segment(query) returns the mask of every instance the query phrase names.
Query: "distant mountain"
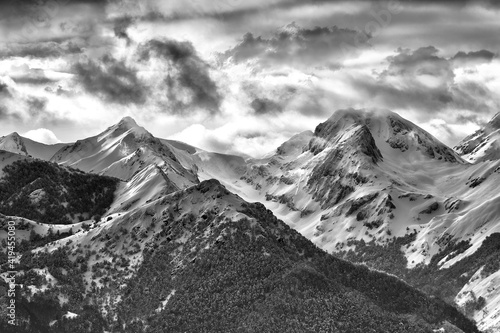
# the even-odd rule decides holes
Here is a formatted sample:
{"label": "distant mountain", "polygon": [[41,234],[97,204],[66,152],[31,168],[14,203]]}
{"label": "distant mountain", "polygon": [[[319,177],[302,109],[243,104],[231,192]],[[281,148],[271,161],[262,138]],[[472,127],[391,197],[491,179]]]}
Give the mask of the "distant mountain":
{"label": "distant mountain", "polygon": [[472,163],[474,163],[491,160],[500,160],[500,112],[483,128],[471,135],[467,137],[458,144],[455,149],[463,158]]}
{"label": "distant mountain", "polygon": [[26,156],[30,156],[36,158],[48,161],[56,152],[68,144],[63,143],[50,145],[45,144],[37,142],[27,138],[20,136],[16,131],[6,136],[0,137],[0,150],[3,150]]}
{"label": "distant mountain", "polygon": [[451,162],[462,162],[455,152],[421,128],[393,112],[383,109],[362,110],[350,109],[336,111],[327,121],[317,126],[315,133],[316,138],[313,149],[317,153],[318,148],[323,149],[327,146],[337,145],[343,142],[352,142],[353,137],[358,144],[364,145],[368,148],[374,143],[381,151],[381,155],[369,150],[363,151],[365,155],[372,156],[375,163],[379,158],[394,159],[409,158],[413,161],[419,158],[429,158]]}
{"label": "distant mountain", "polygon": [[[445,202],[450,199],[437,185],[437,181],[433,177],[446,174],[453,170],[463,170],[467,164],[451,149],[420,128],[396,114],[386,110],[348,110],[338,110],[325,122],[317,126],[313,134],[305,132],[282,144],[273,156],[260,160],[250,160],[245,173],[240,179],[223,180],[230,189],[250,200],[261,200],[281,218],[288,222],[307,237],[326,250],[335,251],[341,248],[349,238],[363,238],[384,241],[396,235],[403,235],[425,223],[444,211]],[[219,179],[228,179],[222,175],[213,175]]]}
{"label": "distant mountain", "polygon": [[247,162],[245,158],[241,156],[216,153],[207,151],[176,141],[162,139],[162,142],[169,147],[181,164],[187,169],[194,171],[200,179],[206,180],[216,178],[218,179],[229,180],[237,179],[243,175],[247,169]]}
{"label": "distant mountain", "polygon": [[[245,174],[234,172],[232,178],[227,176],[231,172],[212,173],[211,177],[219,179],[231,190],[247,200],[262,202],[279,217],[327,252],[344,254],[346,249],[360,248],[360,241],[370,244],[361,254],[373,247],[399,244],[396,261],[389,260],[392,273],[428,263],[441,252],[452,249],[462,241],[471,245],[469,250],[454,257],[443,258],[433,269],[437,271],[473,254],[488,236],[500,231],[500,197],[497,190],[499,180],[500,160],[483,165],[471,165],[451,149],[414,124],[387,110],[357,110],[349,109],[336,111],[327,121],[317,126],[314,133],[306,132],[294,137],[280,146],[274,155],[261,159],[247,159]],[[487,300],[484,309],[473,314],[484,328],[500,326],[500,308],[496,291],[482,289],[475,297],[483,297]],[[450,281],[456,281],[445,291],[451,303],[468,281],[464,276],[475,274],[480,267],[469,265],[474,271],[446,277]],[[489,320],[483,319],[482,310],[489,311]],[[365,256],[351,259],[367,263]],[[382,269],[376,259],[372,267]],[[242,164],[238,164],[234,171],[242,169]],[[489,259],[482,258],[477,261],[486,263]]]}
{"label": "distant mountain", "polygon": [[[258,203],[251,204],[232,194],[216,180],[210,180],[152,201],[139,208],[108,216],[86,228],[82,225],[73,235],[50,243],[22,256],[20,266],[23,273],[16,282],[20,284],[18,314],[21,325],[18,332],[69,332],[97,332],[110,331],[133,332],[211,332],[260,331],[271,332],[294,331],[366,332],[367,327],[374,332],[430,332],[441,327],[460,329],[464,332],[478,332],[474,325],[454,308],[439,300],[430,298],[394,277],[337,259],[320,250]],[[23,229],[31,229],[42,238],[47,236],[47,228],[22,220]]]}
{"label": "distant mountain", "polygon": [[[95,317],[103,328],[115,332],[117,321],[132,331],[146,329],[151,321],[174,331],[199,331],[213,326],[189,326],[183,316],[189,314],[189,323],[218,323],[228,330],[254,330],[243,322],[233,318],[234,325],[221,319],[211,320],[197,314],[217,312],[213,307],[238,306],[245,313],[253,313],[252,320],[270,313],[267,321],[259,323],[256,329],[274,331],[265,323],[278,323],[274,311],[283,307],[273,303],[255,303],[251,309],[226,297],[226,287],[241,295],[249,294],[236,284],[208,285],[192,277],[199,276],[219,280],[218,271],[226,271],[229,278],[240,279],[232,270],[258,272],[263,268],[248,261],[248,268],[238,266],[239,256],[228,235],[240,234],[253,235],[253,228],[265,231],[255,239],[265,243],[272,239],[263,223],[268,220],[270,212],[325,251],[353,262],[393,274],[430,296],[442,298],[476,320],[480,329],[494,331],[500,328],[500,289],[496,287],[500,270],[500,222],[500,195],[497,188],[500,178],[500,160],[493,157],[497,117],[477,135],[463,141],[470,143],[453,150],[416,125],[388,110],[363,110],[347,109],[337,111],[314,130],[297,134],[278,147],[274,153],[260,159],[211,152],[177,141],[156,138],[130,118],[125,118],[98,135],[61,148],[51,160],[61,165],[79,168],[82,174],[114,176],[120,179],[100,222],[93,222],[89,214],[83,222],[72,221],[71,231],[54,224],[50,234],[46,224],[36,226],[35,241],[21,248],[41,253],[43,246],[67,255],[65,244],[80,254],[90,249],[90,258],[76,259],[81,273],[86,268],[83,299],[89,300],[90,289],[104,292],[91,304],[100,304],[99,308],[81,308],[81,300],[75,299],[73,310],[49,302],[55,311],[52,318],[71,317],[66,323],[77,323],[72,312],[78,313],[80,320]],[[317,274],[327,278],[321,293],[329,293],[331,275],[316,264],[316,257],[329,256],[320,251],[309,260],[306,279],[301,269],[297,279],[306,285],[302,291],[314,299],[327,305],[329,301],[309,290],[308,280],[316,281]],[[5,176],[5,167],[19,161],[34,161],[24,152],[22,144],[7,144],[16,153],[0,151],[0,177]],[[232,244],[225,251],[231,264],[210,254],[217,264],[201,266],[198,253],[209,253],[225,244]],[[384,311],[373,315],[383,318],[388,310],[360,289],[366,282],[354,285],[342,282],[342,286],[355,289]],[[247,242],[241,242],[241,250],[248,259],[274,253],[259,247],[247,252]],[[412,332],[437,321],[413,307],[411,313],[422,319]],[[278,300],[282,295],[292,305],[301,293],[286,294],[271,292],[265,286],[263,294]],[[277,264],[288,272],[304,257],[279,257],[291,265]],[[237,223],[242,217],[250,220],[251,229],[229,227],[227,219]],[[300,239],[287,233],[277,240],[288,254],[295,253],[284,239]],[[214,291],[222,298],[201,308],[198,300],[207,298]],[[108,265],[100,256],[110,251],[119,258]],[[165,317],[162,310],[179,296],[172,313]],[[72,281],[73,287],[56,288],[56,292],[81,289],[80,282]],[[473,150],[490,157],[475,161],[469,156]],[[33,191],[19,189],[18,196],[27,201]],[[201,291],[202,295],[195,299],[179,290]],[[250,284],[257,286],[267,285],[252,276]],[[220,222],[224,227],[212,236],[213,227]],[[182,276],[182,283],[174,284],[169,277]],[[296,306],[301,318],[306,318],[301,304]],[[57,319],[58,327],[65,327],[66,319]],[[200,217],[210,222],[209,226],[196,222]],[[67,280],[56,272],[51,274],[59,281]],[[261,207],[247,202],[262,202],[268,211]],[[335,327],[341,332],[350,330],[343,325]],[[155,285],[155,291],[144,289],[144,285]],[[456,332],[444,323],[445,332]],[[132,303],[146,305],[142,307],[132,308]],[[323,313],[315,312],[314,317],[322,318]],[[460,326],[456,318],[447,320]],[[169,258],[169,263],[162,263],[162,257]],[[39,217],[24,215],[40,222]],[[9,189],[15,188],[15,182],[10,182]]]}
{"label": "distant mountain", "polygon": [[74,167],[86,172],[90,172],[114,177],[124,180],[128,180],[145,168],[155,167],[178,188],[184,188],[199,182],[196,176],[191,170],[187,170],[182,167],[175,156],[169,148],[129,117],[125,117],[118,123],[110,127],[99,135],[78,141],[74,144],[63,148],[52,157],[51,161],[64,165]]}

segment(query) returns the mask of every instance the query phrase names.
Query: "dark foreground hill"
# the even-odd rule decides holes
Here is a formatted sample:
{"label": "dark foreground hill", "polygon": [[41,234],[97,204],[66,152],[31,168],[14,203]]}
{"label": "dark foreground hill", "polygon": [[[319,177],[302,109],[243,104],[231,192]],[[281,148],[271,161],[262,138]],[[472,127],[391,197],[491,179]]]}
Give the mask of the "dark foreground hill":
{"label": "dark foreground hill", "polygon": [[[250,204],[225,189],[218,181],[210,180],[153,201],[141,208],[105,219],[87,231],[83,231],[22,256],[18,278],[18,314],[21,325],[15,332],[196,332],[428,332],[444,326],[457,326],[464,332],[478,332],[474,325],[453,307],[436,298],[430,298],[397,278],[337,259],[319,249],[304,237],[277,218],[260,203]],[[3,326],[1,332],[10,332]]]}
{"label": "dark foreground hill", "polygon": [[110,177],[89,174],[73,169],[62,167],[54,163],[30,159],[21,159],[3,167],[3,176],[0,182],[0,212],[6,215],[22,217],[49,224],[68,224],[100,216],[107,210],[114,200],[114,194],[119,181]]}

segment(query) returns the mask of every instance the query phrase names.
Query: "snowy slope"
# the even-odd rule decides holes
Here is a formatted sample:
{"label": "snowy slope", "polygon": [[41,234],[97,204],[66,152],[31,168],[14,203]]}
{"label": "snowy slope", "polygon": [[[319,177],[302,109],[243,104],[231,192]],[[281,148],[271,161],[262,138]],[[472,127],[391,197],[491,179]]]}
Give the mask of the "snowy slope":
{"label": "snowy slope", "polygon": [[479,311],[475,312],[474,319],[478,324],[479,322],[478,328],[485,331],[494,333],[500,331],[500,271],[485,277],[482,275],[483,268],[480,268],[470,279],[457,296],[455,302],[460,306],[464,306],[469,301],[475,301],[482,296],[486,301],[485,306]]}
{"label": "snowy slope", "polygon": [[[249,201],[260,201],[287,223],[323,249],[332,252],[345,249],[349,240],[360,239],[384,244],[394,238],[417,232],[416,240],[404,249],[410,268],[428,261],[452,241],[470,240],[473,245],[466,251],[447,262],[443,262],[443,267],[447,267],[476,251],[487,236],[500,230],[500,196],[498,190],[500,162],[496,161],[473,165],[464,160],[454,151],[414,124],[387,110],[348,110],[336,111],[331,118],[317,127],[314,133],[306,132],[297,135],[279,147],[274,155],[260,160],[251,159],[232,164],[224,162],[225,169],[218,167],[218,161],[207,159],[201,161],[192,157],[203,154],[196,149],[184,154],[192,159],[179,158],[183,164],[196,165],[210,177],[218,178],[228,189]],[[493,327],[500,322],[500,315],[496,321],[479,322],[484,327]],[[494,299],[487,299],[490,308],[500,306]]]}
{"label": "snowy slope", "polygon": [[500,159],[500,112],[483,128],[471,135],[467,137],[458,144],[455,149],[463,158],[472,163],[491,160],[496,160]]}
{"label": "snowy slope", "polygon": [[168,147],[129,117],[125,117],[117,124],[110,127],[99,135],[82,140],[78,140],[75,144],[65,147],[56,153],[51,160],[60,164],[77,168],[83,171],[112,176],[124,180],[128,180],[138,173],[145,169],[149,169],[153,166],[158,166],[177,188],[184,188],[197,183],[197,178],[194,172],[184,169]]}
{"label": "snowy slope", "polygon": [[[494,118],[486,129],[465,140],[456,152],[416,125],[387,110],[362,110],[348,109],[337,111],[313,131],[299,133],[278,147],[275,153],[262,159],[251,159],[205,151],[181,142],[156,138],[129,118],[125,118],[99,135],[62,148],[52,160],[81,170],[118,177],[123,180],[116,193],[116,199],[108,213],[112,220],[99,222],[99,229],[73,236],[75,241],[89,245],[105,228],[111,235],[121,229],[117,226],[145,229],[144,221],[156,220],[160,201],[202,180],[217,179],[229,190],[249,202],[260,201],[278,217],[323,249],[331,253],[346,249],[350,240],[364,240],[384,244],[397,237],[417,232],[416,239],[403,249],[410,269],[421,263],[427,263],[452,241],[470,240],[472,246],[462,253],[439,263],[444,269],[474,253],[487,236],[500,231],[500,194],[497,189],[500,178],[500,162],[494,153],[499,117]],[[500,309],[500,300],[495,292],[485,292],[494,281],[479,275],[455,299],[460,304],[471,287],[486,299],[488,314],[477,319],[483,329],[500,326],[500,317],[493,309]],[[4,153],[0,157],[6,163],[21,156]],[[203,211],[188,204],[182,211],[192,210],[197,214]],[[223,206],[226,215],[238,214],[229,206]],[[14,146],[10,140],[11,148],[23,153],[23,146]],[[193,203],[205,201],[202,195],[193,199]],[[150,240],[157,231],[144,237]],[[133,257],[136,263],[140,262],[140,257]]]}
{"label": "snowy slope", "polygon": [[0,149],[3,150],[18,154],[27,156],[28,154],[26,146],[24,144],[23,140],[20,135],[16,132],[15,132],[5,136],[1,137],[0,140]]}
{"label": "snowy slope", "polygon": [[21,136],[15,132],[6,136],[0,137],[0,150],[4,150],[12,152],[17,154],[29,156],[36,158],[48,161],[59,150],[67,145],[63,143],[50,145],[45,144],[37,142],[27,138]]}
{"label": "snowy slope", "polygon": [[382,243],[394,236],[402,236],[414,230],[418,232],[417,240],[406,251],[411,266],[427,261],[445,245],[441,240],[447,235],[453,235],[457,240],[470,238],[475,245],[463,255],[473,253],[487,235],[500,231],[500,211],[498,187],[500,166],[498,161],[485,164],[472,165],[462,160],[456,153],[420,128],[396,114],[385,110],[339,110],[328,121],[318,126],[313,137],[308,144],[293,139],[282,146],[297,146],[286,154],[279,151],[273,156],[262,160],[252,161],[248,171],[242,179],[224,180],[230,189],[250,200],[260,200],[277,215],[325,250],[334,251],[343,247],[343,243],[350,239],[376,240]]}
{"label": "snowy slope", "polygon": [[[178,298],[192,295],[192,289],[199,286],[198,266],[206,275],[200,278],[218,282],[210,272],[217,272],[217,278],[224,279],[224,283],[217,285],[217,292],[207,291],[214,300],[223,295],[237,295],[243,299],[248,291],[231,279],[239,274],[258,277],[252,287],[252,293],[260,294],[261,284],[267,284],[266,293],[251,300],[257,305],[271,304],[282,295],[281,291],[295,288],[289,293],[297,298],[295,290],[311,290],[307,297],[326,297],[345,306],[344,298],[325,296],[324,292],[353,299],[345,315],[332,311],[326,315],[326,322],[340,318],[349,318],[347,325],[355,325],[358,320],[373,320],[379,325],[391,322],[393,332],[428,331],[431,326],[424,322],[424,318],[438,328],[448,321],[476,332],[471,323],[464,321],[455,310],[443,302],[429,298],[393,277],[378,273],[329,257],[276,218],[260,204],[249,204],[240,197],[231,193],[216,180],[209,180],[192,187],[159,197],[135,208],[106,215],[101,221],[74,228],[72,235],[37,248],[33,252],[34,258],[25,262],[23,275],[40,275],[42,279],[28,279],[20,292],[27,300],[43,291],[66,306],[63,313],[54,313],[60,318],[45,318],[50,325],[56,325],[65,318],[75,319],[83,315],[82,305],[97,304],[99,312],[112,324],[121,326],[126,332],[139,332],[132,323],[164,314],[185,313],[168,307]],[[405,305],[406,309],[401,312],[388,304],[383,304],[380,298],[386,298]],[[413,303],[409,307],[398,292],[387,293],[387,285],[406,295],[412,295]],[[46,226],[24,221],[41,236],[47,232]],[[215,301],[203,299],[195,308],[200,312]],[[316,308],[328,309],[326,302],[312,302]],[[279,309],[264,308],[264,312],[281,313]],[[209,265],[220,265],[228,270],[211,269]],[[83,277],[82,290],[73,288]],[[237,266],[241,262],[251,262],[255,266]],[[432,314],[424,305],[429,303],[433,308]],[[151,307],[153,311],[141,311],[143,306]],[[240,271],[246,267],[253,272],[248,273]],[[51,261],[52,255],[56,263],[63,262],[62,267]],[[376,305],[365,308],[368,302]],[[330,265],[330,272],[325,268],[325,264]],[[117,315],[124,315],[119,322]],[[356,283],[354,278],[365,282]],[[69,276],[68,270],[76,276]]]}
{"label": "snowy slope", "polygon": [[419,229],[437,215],[444,212],[445,201],[449,199],[446,193],[437,186],[439,175],[448,176],[450,170],[463,170],[467,165],[454,151],[443,144],[422,129],[388,110],[358,110],[349,109],[336,111],[328,120],[317,127],[314,134],[306,132],[295,136],[278,148],[275,155],[261,160],[251,160],[244,177],[230,179],[224,175],[214,175],[232,190],[249,200],[262,201],[280,217],[325,250],[334,251],[342,248],[348,239],[375,239],[383,242],[394,235],[401,236],[414,229]]}
{"label": "snowy slope", "polygon": [[[111,282],[120,285],[127,282],[136,273],[144,259],[144,252],[149,246],[158,245],[167,241],[180,246],[177,252],[179,264],[184,260],[183,245],[189,240],[198,244],[200,254],[212,246],[217,239],[218,234],[223,228],[226,235],[231,235],[232,224],[247,216],[240,212],[245,202],[240,198],[229,192],[216,181],[213,180],[167,195],[162,195],[139,205],[124,207],[115,207],[99,221],[91,224],[87,221],[71,226],[44,225],[21,218],[0,216],[0,221],[15,220],[18,226],[27,223],[26,231],[20,233],[20,237],[26,239],[32,229],[40,235],[46,235],[49,228],[63,232],[72,227],[73,235],[56,241],[34,250],[34,253],[51,253],[67,245],[73,254],[71,259],[75,260],[79,251],[94,254],[87,257],[89,270],[84,274],[87,288],[85,292],[88,296],[92,282],[101,287],[109,287]],[[185,223],[192,217],[198,220],[206,219],[206,214],[214,214],[218,222],[203,230],[201,237],[191,233]],[[114,310],[121,298],[113,292],[108,292],[108,301],[102,304],[102,311]],[[60,299],[68,299],[64,289],[57,289],[62,286],[56,282],[51,288],[58,294]],[[105,275],[95,274],[100,266],[108,264],[111,266]],[[166,225],[175,230],[176,238],[171,239],[173,232],[165,233]],[[143,193],[136,193],[135,197],[131,195],[128,199],[140,199]],[[0,231],[0,239],[6,238],[6,232]],[[82,224],[87,224],[91,227],[87,230],[82,229]],[[127,261],[126,268],[120,265],[123,259]],[[119,201],[124,199],[119,197],[117,204],[121,206]],[[121,194],[125,196],[131,194],[126,192]],[[36,290],[27,286],[31,290]]]}
{"label": "snowy slope", "polygon": [[247,161],[242,157],[234,155],[230,155],[211,152],[176,141],[162,139],[162,141],[173,153],[182,165],[184,168],[195,171],[201,181],[215,178],[221,180],[227,179],[231,180],[240,178],[246,171],[247,167]]}

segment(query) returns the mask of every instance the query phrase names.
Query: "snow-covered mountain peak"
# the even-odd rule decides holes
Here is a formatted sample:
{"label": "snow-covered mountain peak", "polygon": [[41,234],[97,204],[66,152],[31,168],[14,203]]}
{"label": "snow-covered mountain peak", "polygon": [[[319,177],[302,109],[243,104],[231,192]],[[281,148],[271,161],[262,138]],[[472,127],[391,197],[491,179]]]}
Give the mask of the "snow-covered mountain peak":
{"label": "snow-covered mountain peak", "polygon": [[16,132],[14,132],[4,137],[0,137],[0,150],[3,150],[22,155],[29,155],[26,147],[23,141],[23,138]]}
{"label": "snow-covered mountain peak", "polygon": [[486,127],[487,128],[492,130],[496,130],[500,129],[500,113],[497,113],[488,123]]}
{"label": "snow-covered mountain peak", "polygon": [[0,150],[5,150],[17,154],[25,156],[32,156],[32,157],[44,160],[48,160],[60,149],[67,144],[62,143],[49,145],[37,142],[27,138],[23,137],[16,132],[14,132],[4,137],[0,137]]}
{"label": "snow-covered mountain peak", "polygon": [[472,163],[480,162],[490,160],[496,160],[500,159],[500,113],[498,113],[482,128],[464,139],[454,148],[464,159]]}
{"label": "snow-covered mountain peak", "polygon": [[346,109],[338,110],[327,120],[317,126],[314,133],[314,137],[311,141],[310,146],[311,151],[316,154],[329,146],[333,146],[344,145],[347,141],[352,147],[352,144],[359,144],[364,145],[363,140],[371,144],[372,144],[373,139],[366,125],[368,123],[367,119],[367,115],[364,110]]}
{"label": "snow-covered mountain peak", "polygon": [[[399,152],[411,154],[411,159],[419,160],[421,155],[433,159],[463,163],[462,159],[451,149],[427,132],[418,126],[402,117],[396,113],[386,109],[349,109],[337,110],[327,121],[319,125],[316,129],[315,135],[336,144],[346,139],[346,135],[352,136],[354,128],[358,131],[357,138],[370,141],[370,135],[376,141],[376,148],[380,149],[382,156],[400,156]],[[362,135],[359,133],[366,132]]]}
{"label": "snow-covered mountain peak", "polygon": [[184,169],[173,153],[170,147],[154,136],[144,128],[140,126],[130,117],[125,117],[121,121],[95,136],[79,141],[62,149],[55,154],[51,160],[57,163],[77,168],[83,171],[115,177],[125,181],[129,180],[141,170],[145,170],[154,174],[160,173],[177,188],[183,188],[198,183],[196,175],[190,170]]}
{"label": "snow-covered mountain peak", "polygon": [[99,141],[107,137],[117,137],[122,136],[125,132],[128,136],[130,134],[138,139],[143,137],[150,138],[154,137],[144,128],[138,125],[136,121],[132,118],[127,116],[123,118],[116,124],[110,127],[99,136]]}
{"label": "snow-covered mountain peak", "polygon": [[129,116],[125,116],[127,117],[123,117],[118,124],[118,126],[123,127],[129,128],[139,127],[139,126],[135,120],[131,117]]}
{"label": "snow-covered mountain peak", "polygon": [[282,156],[287,156],[291,155],[295,156],[301,153],[306,150],[309,142],[313,136],[313,131],[305,131],[295,135],[291,138],[278,147],[275,154]]}
{"label": "snow-covered mountain peak", "polygon": [[356,109],[350,108],[335,111],[329,119],[317,127],[315,134],[323,137],[327,136],[331,138],[340,135],[345,138],[345,134],[349,132],[355,127],[364,126],[370,131],[374,138],[386,141],[398,134],[406,134],[417,129],[422,130],[412,123],[403,118],[398,114],[386,109]]}

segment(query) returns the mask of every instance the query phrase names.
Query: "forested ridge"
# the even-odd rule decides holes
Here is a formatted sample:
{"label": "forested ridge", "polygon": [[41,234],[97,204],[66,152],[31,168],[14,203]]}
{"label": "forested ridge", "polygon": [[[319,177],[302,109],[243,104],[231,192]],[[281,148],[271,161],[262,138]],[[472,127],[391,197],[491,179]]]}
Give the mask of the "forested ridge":
{"label": "forested ridge", "polygon": [[[252,221],[244,219],[232,224],[231,236],[217,239],[213,246],[199,255],[192,249],[197,245],[190,243],[185,249],[185,262],[173,264],[173,254],[178,245],[168,241],[151,247],[145,254],[145,259],[141,268],[125,290],[124,300],[120,306],[119,326],[126,327],[125,332],[361,332],[388,332],[430,332],[445,319],[468,332],[477,332],[476,326],[453,307],[438,299],[428,297],[397,278],[369,270],[363,266],[356,266],[325,253],[278,219],[262,205],[258,204],[248,204],[243,212],[248,216],[255,218],[264,229],[251,228]],[[154,313],[158,305],[172,293],[176,293],[169,299],[162,312]],[[209,215],[204,223],[208,225],[214,217]],[[186,227],[196,219],[192,218],[185,222]],[[145,319],[132,321],[127,318],[141,318]],[[195,224],[191,230],[201,226]]]}
{"label": "forested ridge", "polygon": [[3,168],[4,175],[0,182],[0,213],[12,216],[18,216],[49,224],[69,224],[101,215],[107,210],[114,200],[114,194],[119,181],[110,177],[84,173],[78,170],[62,167],[56,164],[39,160],[19,160]]}
{"label": "forested ridge", "polygon": [[[114,220],[115,228],[93,229],[92,245],[70,242],[51,251],[24,252],[19,266],[19,315],[22,325],[16,333],[115,332],[131,333],[178,332],[329,332],[431,333],[446,320],[467,333],[479,332],[474,324],[453,307],[436,298],[429,297],[397,278],[334,257],[320,249],[276,217],[260,203],[249,204],[229,192],[217,181],[211,180],[167,196],[158,201],[158,214],[140,215],[141,209],[129,216]],[[238,205],[236,219],[221,213],[220,204]],[[187,202],[205,207],[202,213],[195,215],[192,209],[182,209]],[[136,267],[129,260],[134,253],[139,253],[142,259]],[[130,230],[125,227],[141,215],[140,224]],[[73,320],[63,317],[69,312],[78,314]],[[58,282],[52,286],[49,277],[53,277]],[[109,303],[110,295],[117,301]],[[40,289],[33,295],[32,288]],[[61,296],[67,300],[60,304]]]}
{"label": "forested ridge", "polygon": [[[397,238],[385,245],[378,245],[373,242],[367,243],[363,241],[351,241],[348,245],[355,245],[356,249],[338,253],[349,261],[363,263],[372,268],[393,274],[399,277],[428,295],[442,299],[453,305],[455,297],[474,273],[482,267],[481,276],[484,278],[494,273],[500,269],[500,233],[494,233],[486,237],[477,251],[447,268],[441,268],[439,263],[445,258],[449,260],[464,252],[473,245],[468,241],[456,241],[452,239],[447,240],[447,244],[440,252],[433,256],[429,264],[421,264],[411,269],[407,269],[407,260],[403,253],[401,248],[415,239],[416,234],[410,234],[404,237]],[[461,310],[470,317],[475,311],[479,311],[484,304],[484,298],[480,297],[474,301],[466,303]]]}

